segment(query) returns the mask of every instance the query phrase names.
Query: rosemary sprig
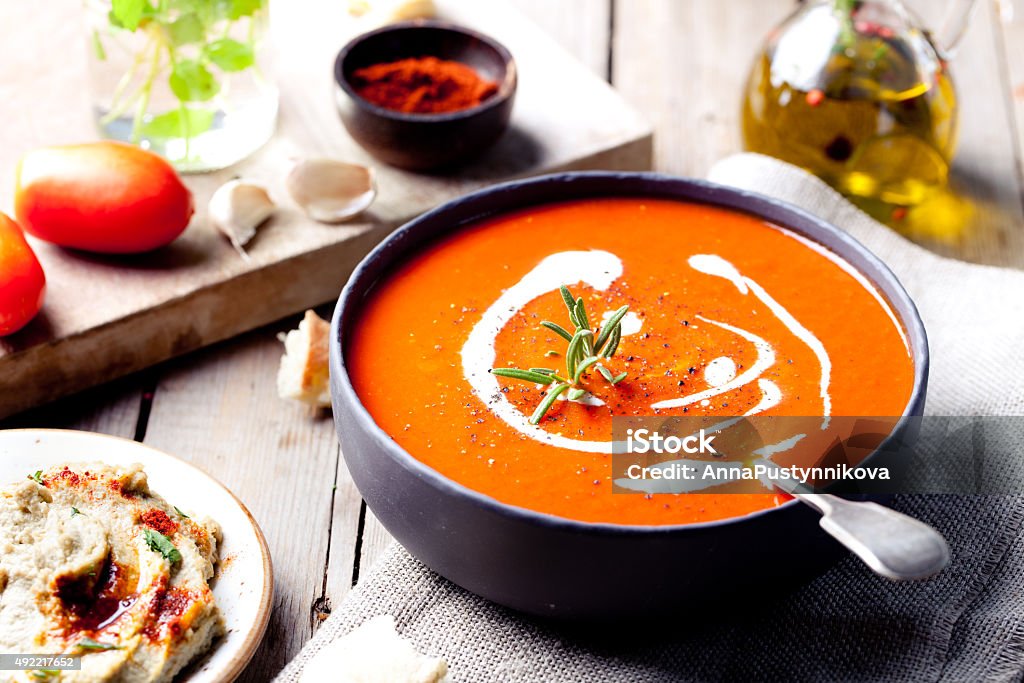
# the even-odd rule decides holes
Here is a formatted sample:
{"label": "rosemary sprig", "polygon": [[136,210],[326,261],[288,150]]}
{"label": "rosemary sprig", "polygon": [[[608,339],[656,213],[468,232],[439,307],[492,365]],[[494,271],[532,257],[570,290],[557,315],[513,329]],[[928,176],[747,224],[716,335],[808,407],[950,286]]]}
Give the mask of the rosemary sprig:
{"label": "rosemary sprig", "polygon": [[[538,424],[560,395],[568,390],[568,400],[578,400],[586,395],[586,390],[578,385],[587,370],[594,368],[613,387],[627,377],[625,372],[615,376],[600,363],[601,359],[610,359],[615,353],[621,340],[621,323],[628,310],[628,305],[623,306],[614,312],[601,327],[596,336],[592,330],[583,297],[575,298],[566,286],[560,286],[560,293],[573,326],[573,333],[555,322],[544,320],[540,324],[569,342],[565,354],[565,378],[555,370],[541,367],[532,367],[526,370],[518,368],[494,368],[490,371],[496,375],[550,387],[530,419],[531,424]],[[548,351],[544,355],[549,357],[558,353]]]}

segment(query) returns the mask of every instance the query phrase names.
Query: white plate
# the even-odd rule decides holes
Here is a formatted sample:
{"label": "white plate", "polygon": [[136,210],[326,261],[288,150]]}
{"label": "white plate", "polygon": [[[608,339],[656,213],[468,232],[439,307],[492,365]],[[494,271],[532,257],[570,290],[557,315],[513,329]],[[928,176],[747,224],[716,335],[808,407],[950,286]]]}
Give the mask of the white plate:
{"label": "white plate", "polygon": [[82,431],[25,429],[21,430],[0,430],[0,487],[19,481],[33,472],[66,462],[100,462],[112,465],[142,464],[154,491],[179,508],[209,517],[220,524],[224,535],[220,555],[222,563],[212,584],[215,599],[225,619],[226,636],[216,641],[212,650],[197,666],[189,667],[179,680],[191,683],[227,683],[236,678],[253,656],[263,636],[270,616],[273,584],[270,556],[264,537],[256,522],[242,503],[217,481],[191,464],[132,440]]}

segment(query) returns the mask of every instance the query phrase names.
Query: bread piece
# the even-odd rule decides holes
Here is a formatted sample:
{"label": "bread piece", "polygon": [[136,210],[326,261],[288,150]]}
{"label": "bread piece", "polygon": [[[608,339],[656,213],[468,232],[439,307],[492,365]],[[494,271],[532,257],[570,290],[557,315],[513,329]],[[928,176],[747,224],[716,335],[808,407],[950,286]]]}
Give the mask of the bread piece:
{"label": "bread piece", "polygon": [[330,325],[311,310],[307,310],[297,329],[290,331],[282,337],[285,347],[285,353],[281,360],[277,379],[278,393],[283,398],[299,401],[315,408],[327,407],[331,405],[329,386],[329,360],[328,341],[330,333]]}
{"label": "bread piece", "polygon": [[327,681],[335,683],[447,683],[447,663],[443,658],[427,656],[418,653],[410,642],[397,633],[393,615],[380,615],[369,620],[351,632],[326,645],[308,661],[302,672],[301,683],[320,683]]}

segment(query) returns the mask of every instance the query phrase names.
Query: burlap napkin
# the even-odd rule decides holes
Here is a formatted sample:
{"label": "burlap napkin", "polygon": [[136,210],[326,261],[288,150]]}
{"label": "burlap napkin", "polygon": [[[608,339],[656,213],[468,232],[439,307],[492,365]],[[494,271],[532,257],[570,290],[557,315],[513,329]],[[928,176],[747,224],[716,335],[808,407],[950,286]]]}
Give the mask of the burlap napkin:
{"label": "burlap napkin", "polygon": [[[909,584],[886,582],[849,557],[795,594],[776,598],[767,589],[762,603],[724,615],[714,622],[681,613],[678,620],[688,631],[659,635],[606,628],[604,634],[582,633],[524,618],[466,592],[426,569],[399,547],[392,547],[277,680],[297,681],[305,661],[325,644],[377,614],[394,614],[401,632],[423,652],[446,656],[453,680],[468,683],[491,681],[551,682],[717,680],[1020,680],[1024,669],[1024,499],[1011,497],[932,496],[900,496],[894,506],[937,527],[948,538],[954,558],[951,566],[934,580]],[[781,162],[755,155],[739,155],[718,163],[710,179],[785,199],[843,227],[888,263],[917,302],[929,333],[933,361],[927,408],[931,415],[1024,415],[1024,273],[967,264],[931,255],[868,218],[815,178]]]}

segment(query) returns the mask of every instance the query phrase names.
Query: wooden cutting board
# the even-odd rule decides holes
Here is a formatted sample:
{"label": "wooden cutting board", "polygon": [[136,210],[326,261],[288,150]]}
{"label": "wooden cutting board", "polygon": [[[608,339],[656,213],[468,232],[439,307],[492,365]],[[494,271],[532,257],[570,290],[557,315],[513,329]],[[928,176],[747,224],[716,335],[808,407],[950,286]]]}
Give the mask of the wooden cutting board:
{"label": "wooden cutting board", "polygon": [[[507,4],[495,1],[439,2],[444,17],[489,33],[505,43],[515,56],[521,74],[511,129],[487,155],[453,176],[430,176],[404,172],[375,163],[347,136],[332,105],[333,56],[359,27],[345,14],[342,0],[292,0],[271,5],[277,78],[281,91],[281,112],[277,135],[251,159],[218,173],[188,176],[185,180],[196,196],[197,213],[187,231],[170,246],[143,256],[113,258],[67,251],[38,241],[32,241],[48,277],[48,293],[43,311],[26,329],[0,340],[0,418],[241,333],[336,297],[352,268],[375,243],[404,221],[451,198],[500,181],[559,170],[593,168],[640,170],[651,168],[651,128],[614,91]],[[45,3],[8,2],[0,5],[0,25],[19,27],[0,40],[0,93],[5,119],[0,129],[0,209],[11,214],[14,166],[21,154],[37,146],[95,139],[85,67],[86,47],[79,0],[49,0]],[[351,223],[331,227],[308,220],[287,199],[281,185],[292,158],[326,156],[374,166],[378,175],[379,198],[368,213]],[[264,182],[282,208],[250,245],[251,262],[244,261],[208,224],[204,209],[214,188],[238,175]]]}

